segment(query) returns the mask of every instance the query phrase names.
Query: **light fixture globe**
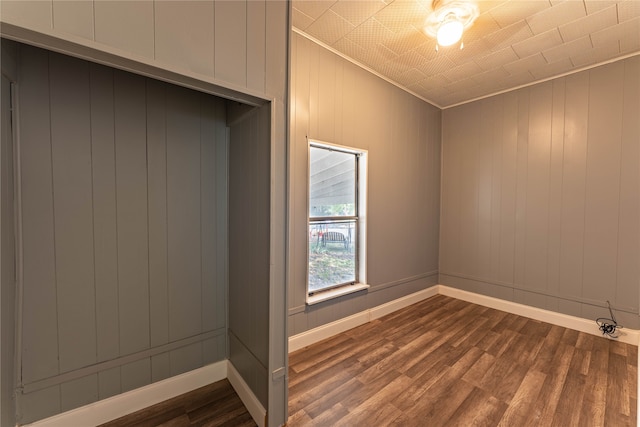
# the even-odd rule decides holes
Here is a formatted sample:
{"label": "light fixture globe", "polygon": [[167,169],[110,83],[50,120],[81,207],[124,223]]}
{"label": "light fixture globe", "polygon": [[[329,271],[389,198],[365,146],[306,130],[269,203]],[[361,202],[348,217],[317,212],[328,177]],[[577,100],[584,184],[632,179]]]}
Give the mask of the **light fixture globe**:
{"label": "light fixture globe", "polygon": [[460,40],[462,36],[464,29],[464,25],[459,21],[455,19],[449,19],[441,24],[437,32],[437,39],[438,45],[443,46],[449,46],[454,44]]}
{"label": "light fixture globe", "polygon": [[473,24],[479,13],[477,4],[471,0],[434,0],[432,6],[433,10],[428,16],[425,23],[424,30],[428,35],[437,39],[438,46],[450,46],[460,40],[464,31]]}

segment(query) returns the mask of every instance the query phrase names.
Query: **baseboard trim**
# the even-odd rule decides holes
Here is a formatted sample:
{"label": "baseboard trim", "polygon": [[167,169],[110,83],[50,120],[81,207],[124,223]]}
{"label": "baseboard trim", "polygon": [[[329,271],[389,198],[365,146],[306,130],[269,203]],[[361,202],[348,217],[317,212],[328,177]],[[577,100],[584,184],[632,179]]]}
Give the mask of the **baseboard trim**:
{"label": "baseboard trim", "polygon": [[[597,336],[603,336],[595,321],[564,314],[505,300],[478,294],[458,289],[443,285],[438,285],[440,294],[495,309],[556,325]],[[640,331],[627,328],[620,330],[620,335],[617,341],[637,346],[640,339]]]}
{"label": "baseboard trim", "polygon": [[364,324],[372,320],[376,319],[430,297],[437,295],[438,291],[437,285],[408,295],[375,307],[315,328],[290,337],[288,341],[289,346],[288,351],[290,353],[340,333]]}
{"label": "baseboard trim", "polygon": [[39,427],[95,426],[121,417],[207,385],[227,377],[227,361],[223,360],[203,367],[108,398],[29,424],[24,426]]}
{"label": "baseboard trim", "polygon": [[232,386],[242,401],[256,423],[260,427],[266,427],[266,411],[260,402],[250,388],[243,379],[230,361],[227,361],[227,377]]}
{"label": "baseboard trim", "polygon": [[[538,308],[462,290],[443,285],[436,285],[398,299],[315,328],[290,337],[289,342],[289,353],[293,352],[342,332],[346,331],[430,297],[440,294],[506,312],[595,335],[603,336],[594,321]],[[638,346],[640,342],[640,331],[626,328],[620,331],[619,341]]]}

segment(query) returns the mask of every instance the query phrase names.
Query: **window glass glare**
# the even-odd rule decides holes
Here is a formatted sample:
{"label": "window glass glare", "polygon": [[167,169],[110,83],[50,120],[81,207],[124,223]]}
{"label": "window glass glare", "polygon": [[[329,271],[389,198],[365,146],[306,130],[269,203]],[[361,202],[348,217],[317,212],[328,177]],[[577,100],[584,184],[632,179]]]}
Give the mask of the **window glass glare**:
{"label": "window glass glare", "polygon": [[310,150],[310,208],[309,217],[325,217],[356,216],[356,155],[312,146]]}

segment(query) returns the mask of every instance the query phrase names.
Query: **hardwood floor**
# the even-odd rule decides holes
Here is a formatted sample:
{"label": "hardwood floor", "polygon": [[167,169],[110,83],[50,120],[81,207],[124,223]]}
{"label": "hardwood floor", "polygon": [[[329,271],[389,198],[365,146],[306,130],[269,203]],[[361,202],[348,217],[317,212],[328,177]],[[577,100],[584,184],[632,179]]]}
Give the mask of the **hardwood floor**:
{"label": "hardwood floor", "polygon": [[98,427],[184,427],[188,426],[209,427],[256,427],[255,423],[229,382],[225,379],[134,413],[104,424]]}
{"label": "hardwood floor", "polygon": [[[289,427],[308,426],[421,426],[581,426],[635,426],[637,417],[637,347],[593,336],[439,295],[291,354],[289,374]],[[104,425],[110,427],[138,426],[256,426],[226,379]]]}
{"label": "hardwood floor", "polygon": [[291,354],[289,374],[289,427],[303,426],[636,426],[637,347],[594,336],[438,295],[429,299]]}

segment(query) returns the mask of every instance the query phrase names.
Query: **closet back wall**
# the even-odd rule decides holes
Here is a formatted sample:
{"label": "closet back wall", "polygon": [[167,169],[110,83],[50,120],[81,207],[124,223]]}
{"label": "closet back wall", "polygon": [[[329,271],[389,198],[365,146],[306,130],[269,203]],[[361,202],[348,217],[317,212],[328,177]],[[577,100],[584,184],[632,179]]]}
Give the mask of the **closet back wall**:
{"label": "closet back wall", "polygon": [[226,233],[217,229],[226,222],[227,137],[224,101],[201,93],[28,46],[21,46],[18,85],[22,255],[23,266],[21,340],[18,362],[21,366],[20,386],[24,387],[18,401],[19,422],[27,423],[224,359],[226,355],[226,266]]}

